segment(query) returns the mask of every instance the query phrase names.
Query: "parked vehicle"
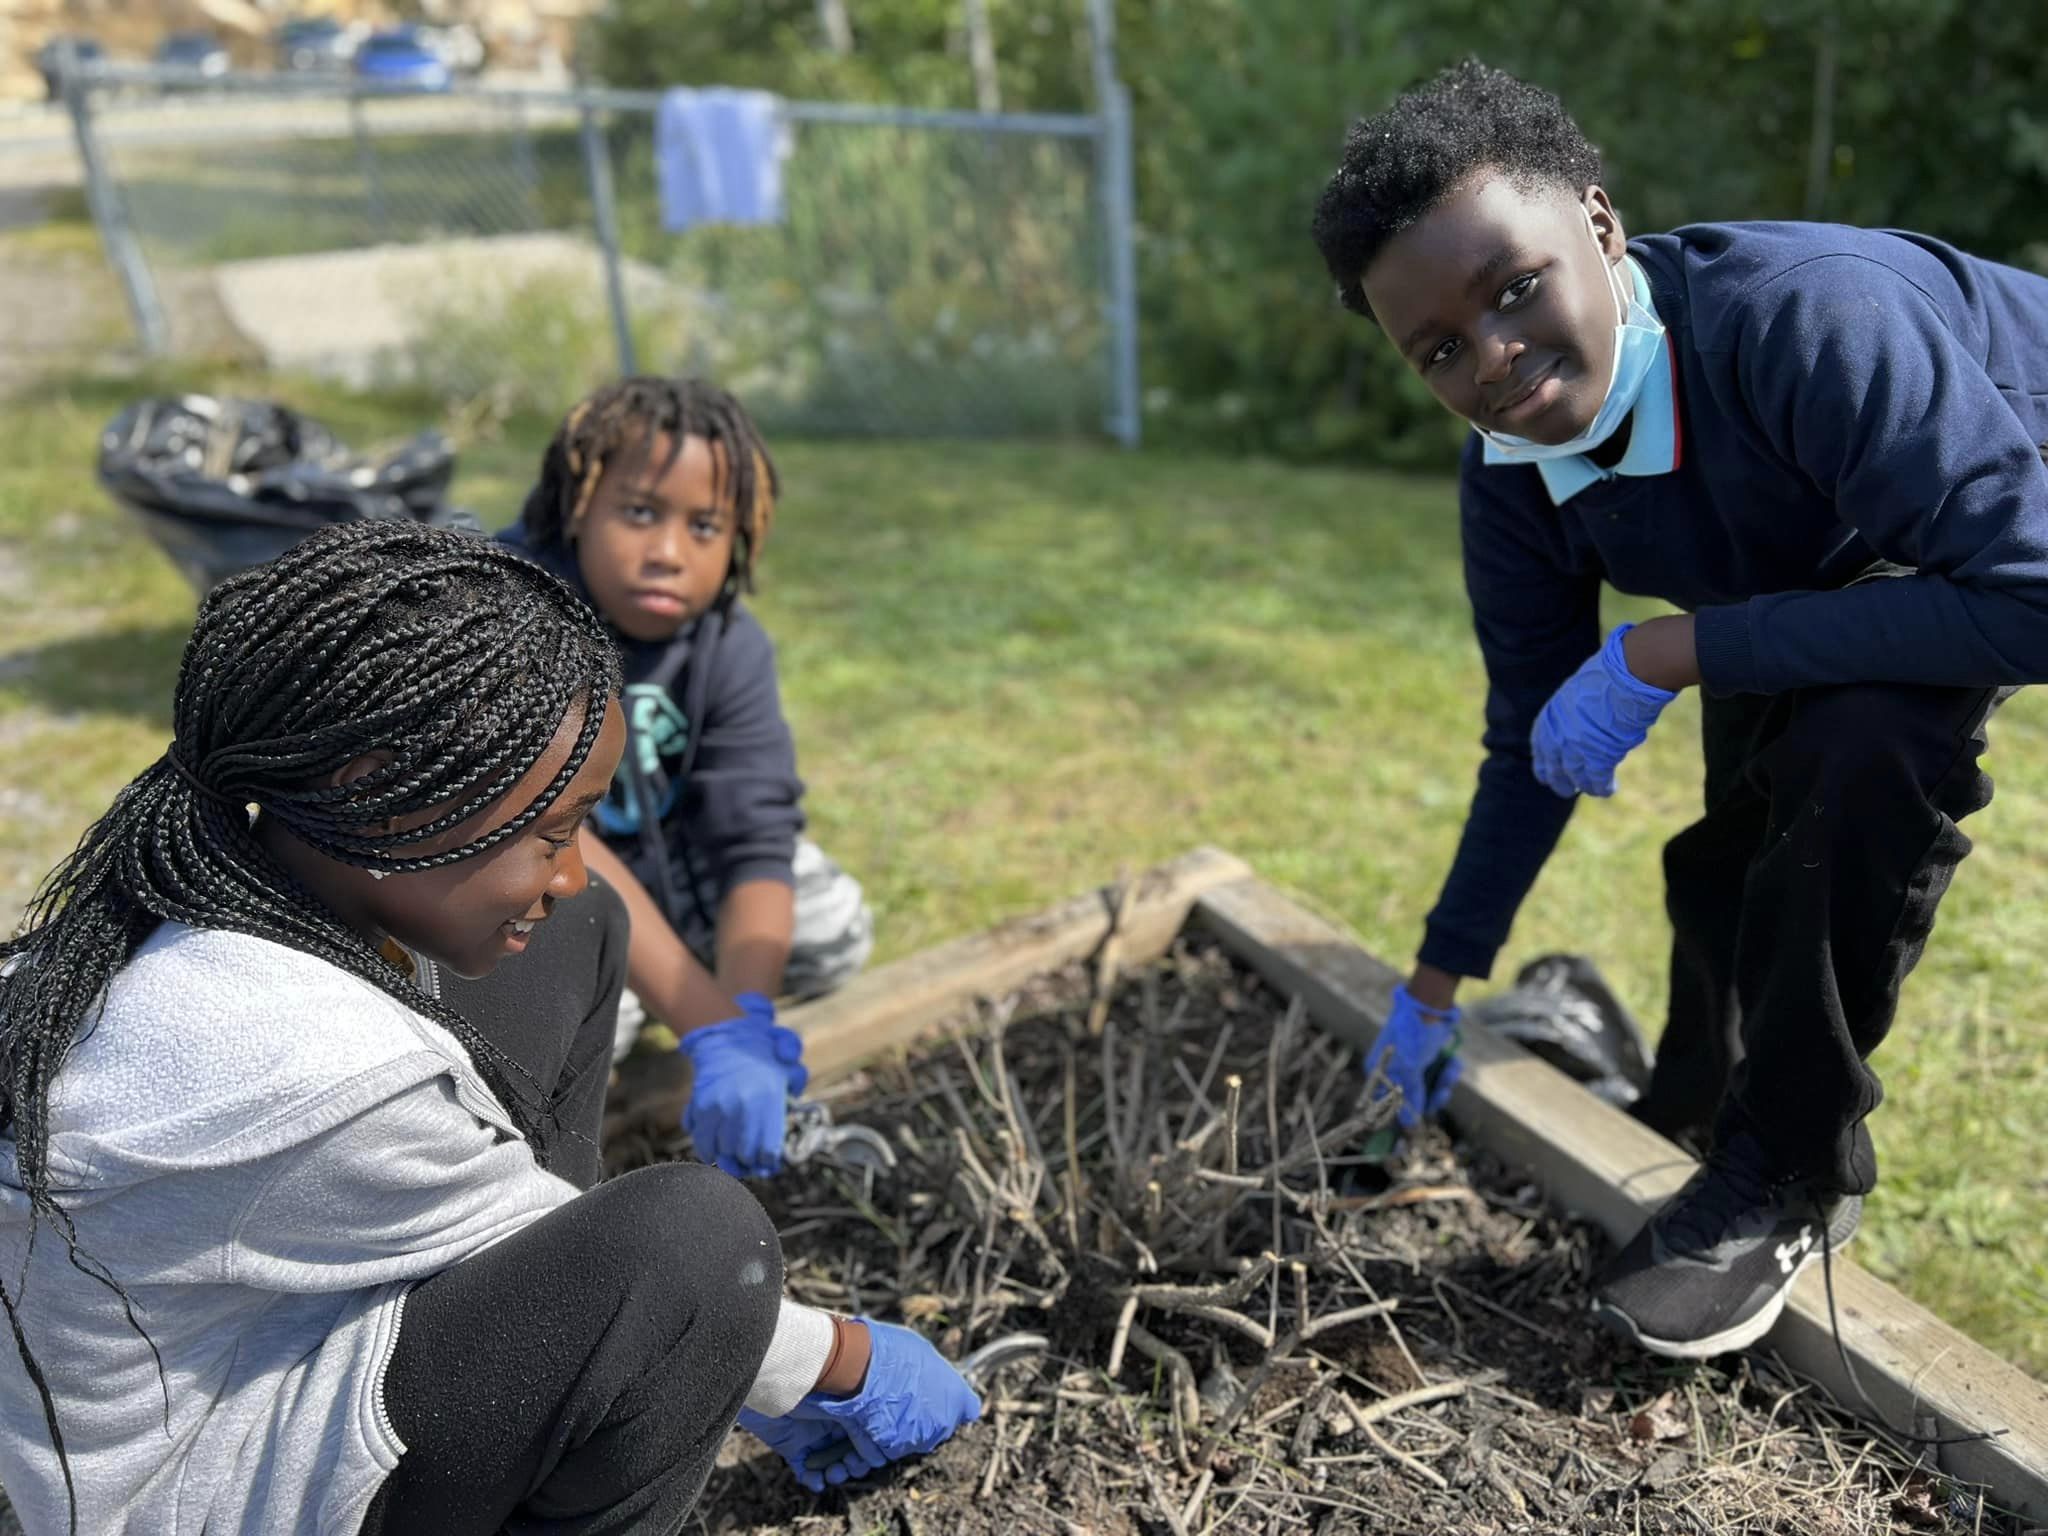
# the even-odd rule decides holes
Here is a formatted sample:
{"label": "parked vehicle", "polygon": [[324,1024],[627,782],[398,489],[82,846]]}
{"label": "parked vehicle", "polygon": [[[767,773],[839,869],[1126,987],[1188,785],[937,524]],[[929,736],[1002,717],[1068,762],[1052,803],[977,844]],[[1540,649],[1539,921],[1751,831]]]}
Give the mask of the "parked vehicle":
{"label": "parked vehicle", "polygon": [[354,57],[355,75],[367,85],[397,90],[445,91],[452,85],[452,73],[446,63],[421,41],[415,29],[407,27],[373,33],[357,50]]}
{"label": "parked vehicle", "polygon": [[103,46],[95,39],[85,36],[61,35],[52,37],[36,51],[34,62],[45,83],[47,99],[54,101],[63,95],[62,72],[68,63],[87,67],[105,61],[106,55]]}
{"label": "parked vehicle", "polygon": [[229,55],[224,45],[210,32],[182,31],[169,34],[159,45],[154,56],[157,65],[191,77],[184,83],[198,84],[226,74],[230,67]]}
{"label": "parked vehicle", "polygon": [[346,69],[353,58],[358,40],[357,31],[330,17],[297,18],[282,25],[275,34],[276,68],[293,72],[332,72]]}

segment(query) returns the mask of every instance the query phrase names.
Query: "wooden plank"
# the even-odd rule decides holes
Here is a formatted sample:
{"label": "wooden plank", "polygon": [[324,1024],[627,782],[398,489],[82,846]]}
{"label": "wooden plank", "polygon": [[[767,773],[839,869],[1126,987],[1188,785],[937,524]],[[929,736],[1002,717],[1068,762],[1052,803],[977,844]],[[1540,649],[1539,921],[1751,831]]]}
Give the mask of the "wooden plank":
{"label": "wooden plank", "polygon": [[[865,973],[832,995],[783,1012],[780,1021],[802,1034],[814,1081],[828,1081],[871,1057],[908,1044],[972,998],[1004,992],[1035,976],[1095,953],[1110,933],[1119,895],[1115,888],[1098,888],[1035,915],[1020,918]],[[1137,876],[1118,939],[1119,964],[1141,964],[1163,953],[1183,926],[1198,895],[1217,886],[1249,876],[1249,867],[1228,853],[1202,847]]]}
{"label": "wooden plank", "polygon": [[[1938,1465],[1951,1476],[1989,1488],[1993,1501],[2031,1519],[2048,1521],[2048,1389],[1845,1259],[1833,1266],[1842,1343],[1870,1399],[1890,1422],[1941,1436],[2005,1430],[1997,1439],[1935,1448]],[[1466,1027],[1465,1070],[1449,1111],[1460,1131],[1538,1177],[1556,1203],[1596,1222],[1616,1241],[1624,1240],[1692,1171],[1694,1164],[1681,1150],[1517,1046],[1475,1026]],[[1300,995],[1311,1016],[1331,1032],[1364,1045],[1376,1034],[1399,976],[1337,928],[1261,880],[1247,879],[1214,888],[1202,897],[1195,916],[1236,955],[1283,992]],[[1821,1272],[1808,1271],[1765,1345],[1858,1412],[1863,1400],[1846,1377],[1831,1333]]]}

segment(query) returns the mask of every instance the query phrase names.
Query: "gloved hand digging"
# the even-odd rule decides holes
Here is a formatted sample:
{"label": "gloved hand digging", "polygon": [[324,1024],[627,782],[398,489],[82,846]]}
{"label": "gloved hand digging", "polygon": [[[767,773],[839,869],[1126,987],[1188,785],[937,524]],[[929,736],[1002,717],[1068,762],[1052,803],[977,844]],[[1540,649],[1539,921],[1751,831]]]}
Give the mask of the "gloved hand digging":
{"label": "gloved hand digging", "polygon": [[744,1409],[737,1422],[780,1453],[803,1485],[815,1492],[867,1475],[903,1457],[928,1452],[952,1436],[959,1426],[979,1419],[982,1401],[959,1373],[921,1335],[900,1326],[862,1320],[870,1335],[871,1354],[865,1381],[857,1394],[834,1398],[814,1393],[804,1398],[784,1419],[770,1419]]}
{"label": "gloved hand digging", "polygon": [[1638,680],[1628,668],[1622,641],[1634,626],[1624,623],[1611,633],[1600,651],[1559,687],[1542,709],[1531,736],[1534,776],[1556,794],[1568,798],[1581,793],[1604,797],[1614,794],[1616,768],[1627,754],[1646,739],[1647,731],[1677,694]]}
{"label": "gloved hand digging", "polygon": [[767,1177],[782,1168],[787,1102],[808,1084],[808,1070],[802,1063],[802,1037],[776,1023],[773,1002],[762,994],[748,992],[735,999],[743,1010],[739,1017],[691,1031],[682,1037],[679,1047],[691,1060],[695,1078],[682,1121],[700,1156],[734,1177]]}
{"label": "gloved hand digging", "polygon": [[1435,1116],[1446,1105],[1463,1066],[1453,1054],[1433,1075],[1431,1069],[1441,1056],[1458,1048],[1461,1011],[1455,1007],[1438,1011],[1419,1002],[1405,985],[1396,988],[1387,1020],[1364,1055],[1363,1065],[1369,1074],[1377,1065],[1403,1097],[1396,1114],[1401,1129],[1413,1129],[1423,1118]]}
{"label": "gloved hand digging", "polygon": [[[814,1493],[825,1489],[825,1467],[841,1465],[840,1459],[852,1454],[846,1438],[833,1424],[791,1417],[770,1418],[750,1408],[740,1410],[737,1425],[765,1443],[785,1461],[801,1484]],[[815,1471],[808,1462],[814,1455],[818,1457]]]}

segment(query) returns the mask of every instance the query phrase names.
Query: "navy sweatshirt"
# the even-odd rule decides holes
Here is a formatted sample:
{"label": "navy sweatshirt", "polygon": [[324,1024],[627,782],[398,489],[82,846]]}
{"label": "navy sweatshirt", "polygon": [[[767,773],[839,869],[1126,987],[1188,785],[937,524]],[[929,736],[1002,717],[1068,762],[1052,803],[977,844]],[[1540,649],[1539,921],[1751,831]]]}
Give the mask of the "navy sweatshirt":
{"label": "navy sweatshirt", "polygon": [[[737,600],[690,623],[668,642],[646,643],[617,635],[624,667],[628,746],[609,795],[591,817],[598,833],[662,906],[672,925],[684,934],[715,928],[718,902],[738,884],[763,878],[793,885],[794,848],[804,822],[792,734],[781,709],[772,642],[758,621]],[[590,598],[572,554],[562,549],[533,550],[516,527],[497,536]]]}
{"label": "navy sweatshirt", "polygon": [[[1420,960],[1456,974],[1484,976],[1574,807],[1533,779],[1529,735],[1549,695],[1600,647],[1599,584],[1693,611],[1703,684],[1713,693],[1769,693],[1859,681],[1985,686],[2048,680],[2048,481],[2039,446],[2048,441],[2048,281],[1911,234],[1790,223],[1692,226],[1630,243],[1668,333],[1677,396],[1679,463],[1666,475],[1609,478],[1555,506],[1534,466],[1484,465],[1475,433],[1461,463],[1461,524],[1466,581],[1488,678],[1483,767],[1459,851],[1427,928]],[[1907,569],[1895,579],[1848,584],[1880,563]]]}

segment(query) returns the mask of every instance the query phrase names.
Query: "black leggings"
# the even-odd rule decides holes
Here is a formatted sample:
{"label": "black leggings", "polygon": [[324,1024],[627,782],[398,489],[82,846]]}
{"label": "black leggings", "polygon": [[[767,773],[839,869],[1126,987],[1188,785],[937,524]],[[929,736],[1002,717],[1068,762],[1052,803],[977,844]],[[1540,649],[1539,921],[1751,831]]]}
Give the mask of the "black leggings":
{"label": "black leggings", "polygon": [[1876,1184],[1876,1158],[1865,1120],[1882,1099],[1879,1080],[1866,1064],[1893,1022],[1901,984],[1919,958],[1951,876],[1971,845],[1956,824],[1989,802],[1993,784],[1980,765],[1987,717],[2011,690],[1868,684],[1811,689],[1774,697],[1704,698],[1706,814],[1665,849],[1668,909],[1675,930],[1668,1020],[1650,1089],[1634,1112],[1654,1128],[1698,1142],[1745,1127],[1760,1139],[1779,1171],[1847,1193],[1865,1193]]}
{"label": "black leggings", "polygon": [[615,894],[596,885],[537,931],[533,947],[482,982],[444,984],[443,997],[559,1092],[565,1111],[551,1160],[587,1192],[506,1240],[414,1286],[384,1382],[384,1408],[406,1451],[367,1512],[362,1536],[481,1536],[501,1530],[579,1536],[679,1531],[757,1374],[775,1327],[783,1280],[779,1241],[765,1212],[737,1181],[698,1163],[647,1168],[598,1186],[596,1150],[624,952],[625,915]]}

